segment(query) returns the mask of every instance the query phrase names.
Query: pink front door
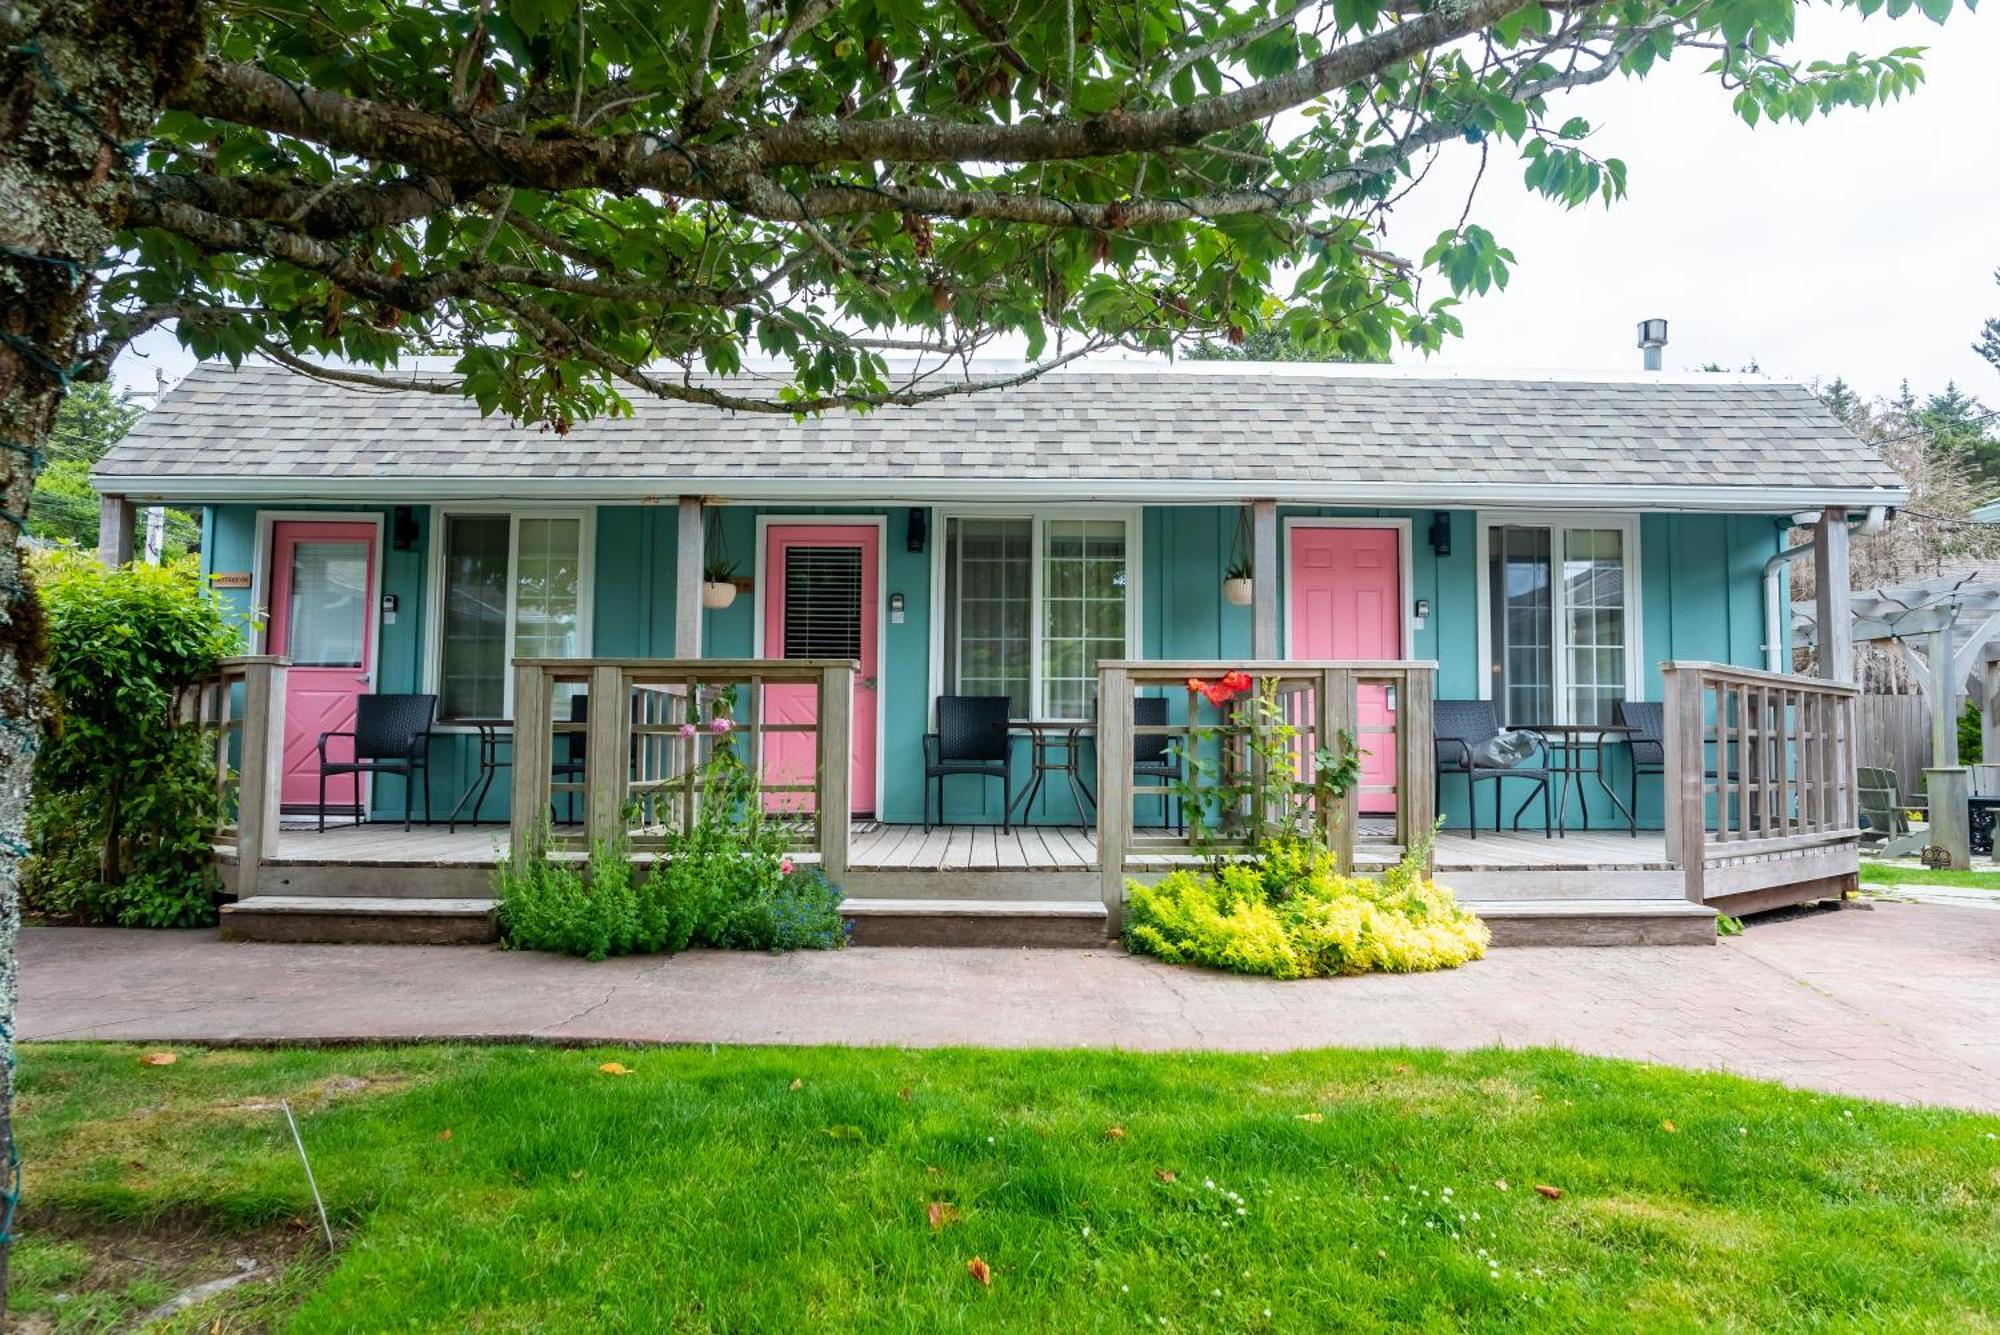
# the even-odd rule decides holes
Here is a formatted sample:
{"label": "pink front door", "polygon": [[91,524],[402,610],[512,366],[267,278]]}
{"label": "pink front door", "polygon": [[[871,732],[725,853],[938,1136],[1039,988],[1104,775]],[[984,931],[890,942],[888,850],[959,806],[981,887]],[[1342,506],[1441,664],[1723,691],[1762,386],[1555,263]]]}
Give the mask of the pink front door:
{"label": "pink front door", "polygon": [[[271,652],[292,660],[287,679],[282,791],[283,806],[316,808],[319,800],[317,741],[323,732],[352,730],[358,696],[368,691],[375,660],[376,527],[371,523],[282,521],[273,525],[268,645]],[[329,776],[325,795],[329,807],[357,807],[362,799],[359,775]],[[328,742],[328,759],[352,760],[352,741],[339,737]]]}
{"label": "pink front door", "polygon": [[[877,678],[879,531],[874,525],[832,524],[773,524],[767,528],[763,581],[763,655],[772,658],[855,659],[861,664],[853,691],[851,746],[851,810],[872,815],[876,806]],[[812,784],[815,770],[816,735],[810,733],[768,734],[763,759],[766,784]],[[776,723],[814,723],[814,688],[802,685],[770,686],[764,693],[765,720]],[[803,809],[809,805],[809,793],[775,795],[769,802],[774,809]]]}
{"label": "pink front door", "polygon": [[[1399,529],[1393,528],[1294,526],[1290,531],[1290,655],[1298,660],[1397,659],[1404,657]],[[1393,812],[1395,773],[1392,736],[1372,732],[1356,740],[1371,753],[1363,759],[1361,810],[1373,813]],[[1387,687],[1362,687],[1359,698],[1359,722],[1363,728],[1394,726]]]}

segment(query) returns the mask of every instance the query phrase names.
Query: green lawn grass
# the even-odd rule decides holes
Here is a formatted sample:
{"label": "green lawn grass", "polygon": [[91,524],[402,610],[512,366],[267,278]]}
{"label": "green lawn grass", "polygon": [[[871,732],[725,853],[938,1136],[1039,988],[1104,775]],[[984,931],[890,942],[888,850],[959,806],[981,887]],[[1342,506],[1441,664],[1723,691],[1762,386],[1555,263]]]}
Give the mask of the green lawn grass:
{"label": "green lawn grass", "polygon": [[[104,1329],[245,1253],[287,1258],[279,1282],[245,1285],[175,1318],[166,1329],[419,1330],[1082,1330],[1575,1329],[1995,1329],[2000,1294],[2000,1118],[1871,1103],[1558,1052],[1322,1052],[1273,1056],[807,1049],[542,1050],[516,1047],[183,1052],[173,1066],[143,1066],[131,1046],[39,1045],[23,1053],[19,1118],[29,1191],[16,1256],[15,1311],[63,1329]],[[309,1197],[276,1098],[294,1103],[341,1244],[337,1257],[320,1255]],[[990,1265],[990,1288],[967,1271],[974,1256]]]}
{"label": "green lawn grass", "polygon": [[1890,885],[1934,885],[1991,890],[2000,890],[2000,871],[1933,869],[1864,861],[1861,865],[1860,878],[1863,884]]}

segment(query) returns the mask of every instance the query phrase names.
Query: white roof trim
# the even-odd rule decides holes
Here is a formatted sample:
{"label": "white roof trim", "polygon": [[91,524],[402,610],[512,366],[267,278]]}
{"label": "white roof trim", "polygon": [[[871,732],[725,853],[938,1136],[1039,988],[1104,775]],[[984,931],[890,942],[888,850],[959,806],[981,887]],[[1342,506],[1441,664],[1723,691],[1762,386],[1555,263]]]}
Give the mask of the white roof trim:
{"label": "white roof trim", "polygon": [[1435,481],[1425,484],[1324,481],[918,478],[903,480],[862,478],[816,481],[674,477],[650,479],[561,476],[418,477],[232,476],[145,476],[92,474],[91,483],[99,492],[145,502],[316,501],[372,501],[387,503],[524,500],[658,503],[681,495],[705,496],[727,503],[933,504],[972,500],[1152,504],[1233,504],[1256,498],[1311,505],[1416,508],[1534,508],[1769,513],[1833,506],[1903,505],[1909,498],[1905,488],[1750,487],[1675,483],[1627,486],[1576,486]]}

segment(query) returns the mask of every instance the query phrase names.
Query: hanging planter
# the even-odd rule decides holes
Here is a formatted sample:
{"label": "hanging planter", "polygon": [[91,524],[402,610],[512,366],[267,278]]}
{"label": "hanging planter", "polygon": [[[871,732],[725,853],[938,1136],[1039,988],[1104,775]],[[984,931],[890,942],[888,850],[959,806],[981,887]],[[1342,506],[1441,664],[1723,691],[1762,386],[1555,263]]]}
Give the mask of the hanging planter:
{"label": "hanging planter", "polygon": [[718,610],[730,607],[737,597],[735,564],[728,553],[721,525],[719,510],[710,507],[705,545],[707,550],[702,589],[702,603],[705,609]]}
{"label": "hanging planter", "polygon": [[1254,598],[1254,571],[1249,549],[1249,511],[1246,507],[1239,510],[1239,520],[1230,563],[1226,569],[1222,587],[1226,600],[1233,605],[1244,607],[1252,605]]}
{"label": "hanging planter", "polygon": [[707,578],[702,585],[702,603],[705,609],[718,610],[726,608],[732,605],[737,595],[737,588],[728,576],[720,578]]}

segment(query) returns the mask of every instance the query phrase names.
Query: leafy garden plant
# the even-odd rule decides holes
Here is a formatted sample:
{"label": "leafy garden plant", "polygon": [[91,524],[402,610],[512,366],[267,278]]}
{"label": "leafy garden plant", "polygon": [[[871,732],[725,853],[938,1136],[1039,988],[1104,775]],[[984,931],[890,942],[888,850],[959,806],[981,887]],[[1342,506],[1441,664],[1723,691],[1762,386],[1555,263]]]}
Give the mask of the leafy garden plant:
{"label": "leafy garden plant", "polygon": [[[714,715],[703,728],[692,718],[683,728],[711,735],[712,749],[703,767],[700,806],[687,828],[668,830],[660,857],[643,876],[632,862],[628,838],[594,843],[587,860],[545,853],[516,866],[503,862],[495,877],[504,939],[515,948],[553,951],[598,960],[617,954],[676,952],[693,945],[745,950],[835,949],[845,945],[848,926],[839,911],[842,893],[818,867],[796,863],[789,854],[794,832],[789,822],[768,815],[732,735],[731,693],[713,697]],[[635,811],[625,825],[638,823]]]}
{"label": "leafy garden plant", "polygon": [[240,645],[241,637],[215,600],[205,595],[193,561],[107,569],[86,553],[50,551],[39,556],[33,568],[44,620],[53,715],[48,740],[35,758],[35,790],[29,823],[31,854],[23,880],[24,903],[32,910],[74,921],[127,926],[190,926],[213,922],[218,882],[210,840],[221,819],[209,736],[180,716],[186,693]]}
{"label": "leafy garden plant", "polygon": [[[1194,846],[1211,854],[1205,868],[1177,870],[1155,885],[1128,882],[1127,947],[1165,960],[1288,979],[1380,971],[1405,972],[1457,966],[1482,955],[1491,935],[1485,925],[1427,876],[1428,836],[1379,879],[1338,873],[1329,836],[1360,774],[1361,752],[1346,732],[1308,751],[1309,735],[1290,719],[1280,681],[1236,670],[1214,681],[1188,680],[1190,732],[1182,745],[1183,777],[1171,786],[1185,810]],[[1216,712],[1214,725],[1199,725],[1204,701]]]}
{"label": "leafy garden plant", "polygon": [[1415,847],[1379,878],[1338,875],[1330,851],[1305,841],[1284,841],[1248,858],[1225,861],[1205,870],[1179,869],[1155,885],[1129,883],[1126,938],[1129,948],[1171,962],[1288,979],[1322,977],[1373,972],[1411,972],[1454,967],[1483,956],[1491,934],[1486,926],[1425,874],[1426,849]]}

